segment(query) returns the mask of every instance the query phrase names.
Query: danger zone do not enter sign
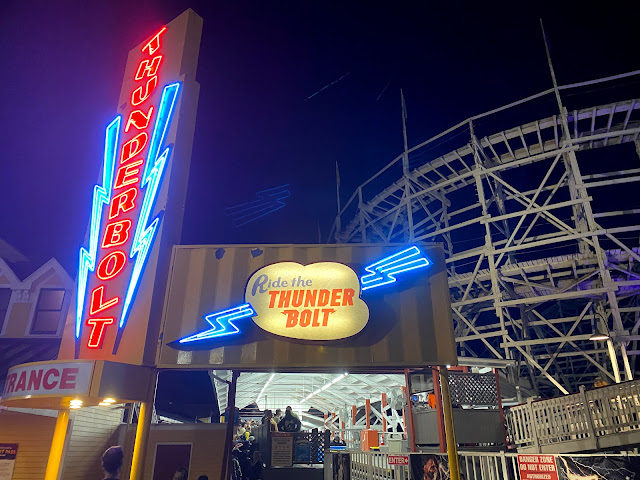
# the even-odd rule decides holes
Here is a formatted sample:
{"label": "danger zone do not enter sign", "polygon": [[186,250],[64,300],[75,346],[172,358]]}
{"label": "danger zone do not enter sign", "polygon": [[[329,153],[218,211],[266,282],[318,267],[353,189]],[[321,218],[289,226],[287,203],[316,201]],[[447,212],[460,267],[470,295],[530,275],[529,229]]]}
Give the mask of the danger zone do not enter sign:
{"label": "danger zone do not enter sign", "polygon": [[518,464],[521,480],[558,480],[557,470],[554,455],[518,455]]}

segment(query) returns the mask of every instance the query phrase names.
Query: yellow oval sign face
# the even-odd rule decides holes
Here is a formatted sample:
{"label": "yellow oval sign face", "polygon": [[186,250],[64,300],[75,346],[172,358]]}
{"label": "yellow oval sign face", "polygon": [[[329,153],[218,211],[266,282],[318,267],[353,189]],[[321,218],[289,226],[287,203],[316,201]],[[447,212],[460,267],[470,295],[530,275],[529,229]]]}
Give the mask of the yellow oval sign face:
{"label": "yellow oval sign face", "polygon": [[254,308],[256,315],[253,320],[261,328],[276,335],[305,340],[335,340],[353,336],[363,329],[369,319],[369,311],[366,304],[360,297],[360,285],[358,275],[349,267],[340,263],[328,262],[320,262],[305,266],[294,262],[282,262],[261,268],[250,277],[245,292],[245,301]]}

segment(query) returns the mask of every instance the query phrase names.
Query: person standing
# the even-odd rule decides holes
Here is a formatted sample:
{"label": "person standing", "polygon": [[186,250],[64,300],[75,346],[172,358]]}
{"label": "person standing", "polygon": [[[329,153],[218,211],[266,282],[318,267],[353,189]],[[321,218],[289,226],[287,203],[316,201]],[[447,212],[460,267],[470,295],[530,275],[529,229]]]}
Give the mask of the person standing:
{"label": "person standing", "polygon": [[117,480],[122,466],[123,458],[123,449],[119,446],[112,446],[105,451],[102,456],[102,465],[105,475],[104,480]]}
{"label": "person standing", "polygon": [[268,424],[270,427],[270,431],[274,432],[272,431],[278,432],[278,425],[273,418],[273,413],[271,410],[267,409],[268,410],[265,410],[262,422],[263,425]]}

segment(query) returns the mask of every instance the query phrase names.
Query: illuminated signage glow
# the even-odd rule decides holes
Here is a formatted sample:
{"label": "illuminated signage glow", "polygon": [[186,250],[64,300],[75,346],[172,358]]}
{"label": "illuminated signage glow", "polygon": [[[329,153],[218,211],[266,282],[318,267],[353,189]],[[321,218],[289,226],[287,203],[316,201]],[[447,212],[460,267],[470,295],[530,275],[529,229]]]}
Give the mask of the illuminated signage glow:
{"label": "illuminated signage glow", "polygon": [[365,268],[368,274],[361,277],[362,291],[369,289],[385,285],[396,282],[395,275],[412,270],[426,267],[430,264],[429,260],[422,256],[421,252],[415,245],[402,251],[384,258],[381,260]]}
{"label": "illuminated signage glow", "polygon": [[[141,48],[143,56],[135,70],[134,83],[124,115],[127,119],[121,132],[123,115],[118,116],[106,128],[102,184],[94,187],[88,248],[80,248],[77,307],[75,318],[76,353],[83,338],[83,326],[90,328],[85,347],[93,349],[101,348],[106,334],[111,325],[117,324],[113,353],[117,351],[118,344],[129,315],[133,301],[161,219],[161,213],[151,219],[156,197],[171,153],[171,146],[163,146],[180,89],[180,83],[174,82],[164,87],[159,102],[151,100],[159,83],[159,76],[164,56],[160,53],[162,36],[168,29],[164,27]],[[87,296],[90,304],[86,309]],[[149,127],[153,123],[152,134]]]}
{"label": "illuminated signage glow", "polygon": [[179,343],[185,343],[209,338],[218,337],[240,333],[240,331],[233,321],[253,316],[255,312],[249,304],[243,304],[243,305],[222,311],[209,314],[204,317],[207,322],[212,326],[212,329],[181,339]]}
{"label": "illuminated signage glow", "polygon": [[233,321],[251,317],[260,328],[277,335],[307,340],[333,340],[350,337],[361,331],[368,321],[369,311],[367,305],[360,297],[360,293],[368,289],[390,284],[398,281],[395,276],[415,269],[428,267],[431,263],[415,245],[366,267],[367,274],[359,279],[351,268],[343,264],[332,262],[321,262],[305,266],[292,262],[281,262],[261,268],[250,277],[245,290],[245,304],[226,310],[210,314],[204,317],[213,328],[178,340],[182,344],[242,333]]}

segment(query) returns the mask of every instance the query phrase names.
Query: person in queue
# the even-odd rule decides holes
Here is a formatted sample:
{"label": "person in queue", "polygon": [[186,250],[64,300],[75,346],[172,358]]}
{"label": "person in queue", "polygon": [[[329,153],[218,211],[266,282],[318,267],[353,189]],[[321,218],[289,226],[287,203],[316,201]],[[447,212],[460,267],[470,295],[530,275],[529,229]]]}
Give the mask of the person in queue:
{"label": "person in queue", "polygon": [[104,480],[118,480],[120,470],[122,466],[124,454],[122,448],[119,446],[112,446],[105,451],[102,456],[102,465],[105,475]]}
{"label": "person in queue", "polygon": [[274,416],[274,420],[278,423],[282,420],[283,416],[282,410],[279,408],[277,408]]}
{"label": "person in queue", "polygon": [[301,422],[290,406],[287,406],[286,409],[285,414],[281,421],[279,422],[278,427],[279,431],[290,432],[297,432],[301,430]]}
{"label": "person in queue", "polygon": [[273,418],[273,412],[268,409],[264,411],[264,415],[262,419],[262,423],[263,425],[268,424],[270,428],[270,431],[275,432],[279,432],[278,425]]}

